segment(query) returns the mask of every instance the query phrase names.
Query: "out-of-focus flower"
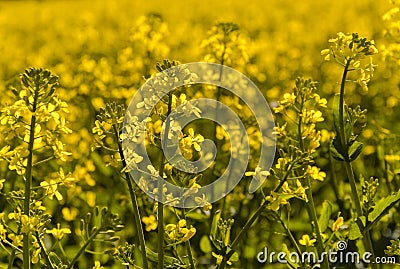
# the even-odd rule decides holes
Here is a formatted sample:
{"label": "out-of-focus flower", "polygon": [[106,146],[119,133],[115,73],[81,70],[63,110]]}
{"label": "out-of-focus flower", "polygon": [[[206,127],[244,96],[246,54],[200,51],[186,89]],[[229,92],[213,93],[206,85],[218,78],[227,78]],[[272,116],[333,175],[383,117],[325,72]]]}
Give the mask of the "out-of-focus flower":
{"label": "out-of-focus flower", "polygon": [[316,239],[310,239],[309,235],[307,234],[303,235],[302,237],[299,241],[300,244],[308,247],[309,246],[313,246],[316,241]]}
{"label": "out-of-focus flower", "polygon": [[70,234],[71,232],[72,231],[68,228],[60,228],[60,224],[58,222],[57,224],[57,228],[54,228],[50,230],[47,230],[46,233],[52,234],[57,240],[61,240],[66,234]]}
{"label": "out-of-focus flower", "polygon": [[148,231],[156,230],[158,225],[156,218],[154,215],[152,215],[148,216],[142,217],[142,221],[145,225],[145,230]]}

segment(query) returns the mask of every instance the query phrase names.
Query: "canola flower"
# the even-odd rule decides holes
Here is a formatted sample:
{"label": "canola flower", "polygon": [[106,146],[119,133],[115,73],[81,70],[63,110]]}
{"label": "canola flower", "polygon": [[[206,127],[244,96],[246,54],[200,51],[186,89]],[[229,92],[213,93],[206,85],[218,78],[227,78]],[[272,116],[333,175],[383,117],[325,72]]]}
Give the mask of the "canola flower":
{"label": "canola flower", "polygon": [[376,48],[374,40],[369,40],[365,37],[361,37],[356,33],[346,34],[339,32],[336,37],[329,40],[331,44],[330,48],[322,50],[321,54],[327,62],[333,59],[342,66],[347,66],[348,70],[360,72],[356,81],[361,86],[363,90],[368,91],[367,85],[373,76],[375,65],[373,64],[371,56],[378,53],[378,49]]}
{"label": "canola flower", "polygon": [[[134,223],[127,181],[117,179],[125,177],[124,159],[134,169],[141,164],[142,157],[131,151],[129,160],[120,156],[117,144],[118,138],[135,140],[140,132],[145,132],[150,155],[158,160],[158,147],[167,105],[161,102],[153,118],[145,122],[131,121],[130,131],[117,137],[112,131],[112,124],[120,125],[123,113],[109,121],[95,121],[110,100],[126,107],[132,95],[154,70],[155,62],[166,57],[172,57],[187,62],[202,60],[223,63],[240,69],[253,79],[276,109],[277,126],[275,130],[280,146],[275,165],[271,171],[262,171],[256,168],[257,158],[250,159],[247,175],[256,175],[265,180],[262,190],[251,195],[246,192],[245,180],[227,197],[225,209],[221,213],[224,219],[235,219],[234,226],[215,225],[217,236],[211,230],[221,204],[208,204],[206,197],[195,197],[199,208],[184,213],[165,206],[164,220],[174,238],[183,237],[184,233],[172,233],[184,215],[196,232],[190,239],[173,246],[165,245],[164,267],[190,266],[189,249],[195,266],[237,267],[260,266],[248,255],[272,240],[278,244],[289,239],[288,249],[296,251],[296,245],[319,245],[318,232],[296,231],[290,221],[311,222],[307,210],[312,200],[307,193],[312,190],[321,236],[327,249],[358,229],[353,225],[354,211],[340,207],[350,194],[348,183],[341,178],[338,165],[330,166],[329,144],[337,135],[332,130],[332,93],[337,91],[337,74],[334,65],[320,63],[317,53],[322,47],[324,35],[336,31],[339,24],[346,29],[354,28],[375,39],[366,51],[361,37],[341,32],[331,39],[322,55],[332,62],[349,63],[349,80],[356,82],[348,86],[348,108],[357,103],[369,110],[366,129],[358,134],[365,146],[356,162],[357,172],[381,177],[359,181],[362,214],[379,209],[381,203],[376,203],[400,189],[396,174],[398,166],[398,142],[391,132],[397,129],[398,77],[398,1],[394,1],[393,9],[383,15],[384,25],[370,25],[370,13],[358,10],[382,10],[383,3],[332,2],[329,9],[305,3],[295,10],[288,8],[286,3],[268,3],[269,16],[253,16],[251,20],[240,14],[259,14],[261,3],[250,5],[236,3],[224,11],[224,18],[235,18],[235,23],[218,23],[206,34],[212,23],[207,17],[219,17],[218,10],[204,12],[201,2],[196,9],[184,4],[179,16],[170,11],[175,4],[171,2],[160,14],[152,13],[142,16],[140,9],[123,8],[110,2],[104,5],[105,13],[95,4],[88,9],[84,4],[78,8],[89,12],[73,13],[74,23],[68,22],[45,4],[21,9],[17,16],[6,5],[2,6],[3,67],[0,73],[2,91],[0,121],[0,202],[3,206],[0,213],[0,268],[6,260],[18,260],[24,248],[24,234],[30,233],[29,254],[32,268],[51,267],[51,262],[64,267],[117,268],[121,266],[146,267],[138,254],[140,243],[128,235],[139,230]],[[33,114],[25,102],[32,103],[32,96],[11,79],[24,68],[31,65],[48,67],[60,76],[54,95],[58,100],[51,99],[38,109],[36,125],[31,129],[28,122]],[[157,233],[145,230],[150,227],[154,230],[157,220],[157,205],[133,185],[144,231],[150,264],[157,265],[156,241]],[[201,154],[202,140],[213,136],[211,129],[192,126],[193,134],[186,128],[184,132],[174,125],[170,134],[182,138],[182,149],[188,159],[195,159]],[[190,98],[214,95],[212,87],[194,87],[172,95],[172,108],[181,107],[179,113],[201,117],[201,113]],[[245,122],[251,140],[252,156],[257,156],[259,136],[252,125],[250,113],[238,98],[221,94],[220,100],[232,107]],[[309,98],[304,109],[298,109],[303,95],[289,90],[298,74],[312,76],[319,81],[317,95]],[[200,186],[207,184],[208,174],[189,176],[166,164],[163,175],[175,183],[193,187],[193,193]],[[34,136],[32,165],[33,173],[29,214],[24,213],[24,185],[27,171],[31,130]],[[382,218],[376,219],[377,226],[365,223],[367,231],[377,238],[399,217],[394,204]],[[213,164],[217,173],[223,171],[223,162],[232,144],[237,144],[239,140],[230,140],[221,125],[215,131],[221,151],[219,161]],[[94,207],[106,204],[119,213],[128,229],[117,238],[110,231],[119,230],[118,225],[105,215],[96,215]],[[245,225],[261,202],[267,204],[254,225]],[[269,221],[276,217],[271,211],[291,216],[286,229],[279,221]],[[398,240],[392,240],[387,249],[387,255],[398,255]],[[72,227],[59,243],[51,231],[61,236],[63,227]],[[156,161],[146,171],[157,175],[160,162]],[[176,24],[176,20],[191,17],[190,26]],[[317,16],[323,13],[329,19],[315,23]],[[335,10],[346,10],[346,16],[334,16]],[[155,4],[147,3],[145,8],[150,11]],[[284,230],[272,236],[269,231]],[[14,84],[17,94],[8,89]],[[305,177],[310,179],[311,189],[307,185]],[[150,105],[151,95],[143,107]],[[271,191],[282,182],[281,189]],[[163,239],[171,240],[167,231]],[[92,245],[93,238],[102,242]],[[359,112],[348,111],[352,117]],[[106,225],[97,233],[102,222]],[[108,253],[95,256],[90,253]]]}
{"label": "canola flower", "polygon": [[316,239],[311,239],[308,234],[304,234],[306,235],[303,235],[301,239],[299,241],[300,244],[308,247],[310,246],[314,246],[314,245],[316,241]]}

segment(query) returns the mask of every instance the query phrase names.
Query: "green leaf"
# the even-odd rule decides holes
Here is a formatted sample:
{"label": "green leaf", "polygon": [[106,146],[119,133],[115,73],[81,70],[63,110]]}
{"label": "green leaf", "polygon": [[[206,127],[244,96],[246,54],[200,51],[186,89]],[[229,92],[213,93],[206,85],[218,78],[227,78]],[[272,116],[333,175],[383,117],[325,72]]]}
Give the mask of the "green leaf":
{"label": "green leaf", "polygon": [[235,262],[239,260],[239,256],[237,252],[234,252],[230,259],[229,260],[233,262]]}
{"label": "green leaf", "polygon": [[[186,268],[188,267],[184,264],[182,264],[179,260],[174,257],[166,255],[164,255],[164,268]],[[153,262],[158,263],[158,253],[155,252],[148,248],[146,248],[146,251],[148,259]]]}
{"label": "green leaf", "polygon": [[[349,239],[352,240],[356,240],[363,237],[363,236],[359,228],[358,224],[354,221],[353,221],[350,226],[349,231]],[[365,224],[365,219],[367,219],[363,216],[359,218],[363,224],[364,226]]]}
{"label": "green leaf", "polygon": [[204,221],[210,218],[206,215],[201,213],[192,211],[193,212],[189,212],[186,214],[186,218],[187,217],[194,220],[200,221]]}
{"label": "green leaf", "polygon": [[324,201],[322,205],[322,211],[320,217],[318,221],[321,232],[325,232],[327,230],[330,217],[332,213],[332,206],[330,202],[328,201]]}
{"label": "green leaf", "polygon": [[391,195],[387,197],[380,199],[376,204],[373,210],[369,215],[369,221],[373,222],[377,221],[381,218],[387,213],[386,211],[392,207],[398,202],[400,201],[400,189],[398,192]]}
{"label": "green leaf", "polygon": [[205,253],[211,253],[212,251],[212,246],[210,241],[208,237],[207,236],[203,236],[200,240],[200,243],[199,243],[201,251]]}
{"label": "green leaf", "polygon": [[219,210],[217,210],[214,215],[211,227],[210,234],[211,239],[214,240],[216,237],[217,230],[218,226],[218,222],[221,216],[221,211]]}
{"label": "green leaf", "polygon": [[333,158],[339,161],[343,161],[345,160],[342,153],[344,152],[344,151],[341,145],[340,140],[337,135],[333,140],[330,146],[330,150]]}
{"label": "green leaf", "polygon": [[349,157],[350,161],[354,161],[360,154],[362,151],[363,147],[363,143],[357,141],[353,141],[355,142],[349,147]]}
{"label": "green leaf", "polygon": [[47,255],[49,255],[49,259],[53,267],[58,268],[62,268],[64,265],[62,261],[57,255],[56,253],[52,252],[51,252]]}
{"label": "green leaf", "polygon": [[[335,94],[333,102],[333,110],[334,128],[336,133],[339,137],[340,131],[340,118],[339,114],[340,108],[340,94]],[[352,130],[352,126],[350,122],[348,120],[348,114],[345,108],[343,110],[344,116],[343,114],[345,137],[346,141],[348,141],[350,137]]]}
{"label": "green leaf", "polygon": [[346,154],[347,156],[345,146],[341,143],[349,143],[352,131],[352,126],[348,119],[348,115],[347,110],[343,109],[344,132],[344,136],[345,141],[341,141],[340,136],[341,125],[340,122],[340,94],[335,94],[333,102],[333,113],[334,127],[336,135],[332,142],[331,146],[332,156],[336,159],[340,161],[344,161]]}

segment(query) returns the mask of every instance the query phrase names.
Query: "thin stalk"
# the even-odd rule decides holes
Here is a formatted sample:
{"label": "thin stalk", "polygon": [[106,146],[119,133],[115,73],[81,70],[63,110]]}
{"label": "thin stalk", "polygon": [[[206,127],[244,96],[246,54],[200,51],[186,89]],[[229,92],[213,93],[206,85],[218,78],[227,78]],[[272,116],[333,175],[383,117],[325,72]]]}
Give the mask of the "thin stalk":
{"label": "thin stalk", "polygon": [[289,240],[295,248],[297,252],[301,257],[302,253],[302,252],[297,242],[289,228],[286,225],[282,219],[279,215],[280,214],[275,213],[275,215],[279,220],[279,221],[287,234],[289,238]]}
{"label": "thin stalk", "polygon": [[225,255],[224,256],[222,261],[219,267],[219,269],[224,269],[231,256],[233,255],[235,251],[234,250],[242,237],[243,236],[244,236],[252,225],[258,218],[264,209],[265,206],[269,204],[263,199],[260,206],[259,207],[253,214],[243,227],[235,238],[232,242],[231,246],[231,250]]}
{"label": "thin stalk", "polygon": [[340,212],[341,212],[343,217],[346,219],[348,218],[348,215],[343,201],[340,197],[340,195],[338,187],[340,183],[337,178],[336,175],[333,163],[333,158],[331,152],[329,152],[329,157],[330,169],[332,173],[331,181],[330,179],[329,181],[330,185],[333,190],[334,193],[339,207]]}
{"label": "thin stalk", "polygon": [[148,263],[146,249],[144,236],[143,227],[142,229],[140,214],[136,196],[135,191],[133,187],[132,180],[129,173],[128,172],[127,179],[128,189],[130,194],[132,205],[135,222],[136,227],[138,235],[141,254],[142,254],[143,262],[143,268],[146,269],[148,268]]}
{"label": "thin stalk", "polygon": [[[158,182],[158,205],[157,209],[158,213],[158,261],[157,269],[163,269],[164,263],[164,206],[162,202],[163,192],[163,185],[161,179]],[[172,94],[170,91],[168,94],[168,105],[167,118],[166,122],[163,139],[163,144],[164,144],[162,148],[165,148],[170,126],[170,118],[168,117],[171,112],[172,108]],[[159,170],[159,176],[163,179],[164,168],[165,156],[161,150],[161,158]]]}
{"label": "thin stalk", "polygon": [[52,157],[49,157],[45,159],[39,161],[33,164],[33,167],[44,163],[51,160],[55,159],[55,156],[50,156]]}
{"label": "thin stalk", "polygon": [[355,204],[356,209],[357,217],[363,216],[363,213],[357,190],[356,183],[352,167],[348,153],[348,146],[347,141],[345,135],[344,109],[344,98],[345,86],[347,75],[349,70],[348,69],[350,64],[350,60],[347,60],[344,70],[341,83],[339,105],[339,126],[340,124],[339,133],[341,144],[344,148],[343,153],[344,151],[345,167],[346,171],[350,184],[352,193],[352,197]]}
{"label": "thin stalk", "polygon": [[12,255],[11,254],[11,253],[1,241],[0,243],[0,247],[5,251],[8,256]]}
{"label": "thin stalk", "polygon": [[[158,196],[159,198],[157,207],[158,223],[158,236],[157,240],[158,240],[157,246],[158,254],[158,263],[157,267],[158,269],[162,269],[164,264],[164,211],[164,206],[162,202],[162,197],[163,193],[162,192],[163,186],[161,180],[159,180],[158,185]],[[160,166],[159,170],[159,174],[162,176],[164,169],[164,165],[165,157],[162,152],[161,154],[162,154]]]}
{"label": "thin stalk", "polygon": [[13,264],[15,259],[16,254],[16,250],[14,248],[11,252],[10,258],[9,260],[8,267],[6,268],[11,269],[13,268]]}
{"label": "thin stalk", "polygon": [[[308,175],[305,179],[307,187],[305,191],[307,198],[308,202],[306,202],[307,207],[310,218],[312,222],[312,226],[316,235],[317,241],[317,249],[318,259],[319,261],[321,256],[324,251],[324,245],[318,221],[316,210],[312,193],[311,184],[311,180]],[[300,148],[303,153],[304,151],[304,146],[302,134],[302,123],[303,117],[302,112],[304,104],[304,100],[305,99],[301,98],[301,103],[300,110],[298,118],[298,139],[300,144]],[[324,259],[322,263],[322,269],[329,269],[329,264],[327,259]]]}
{"label": "thin stalk", "polygon": [[385,160],[384,162],[384,176],[386,183],[387,189],[388,187],[388,193],[392,193],[391,182],[390,184],[389,175],[388,164]]}
{"label": "thin stalk", "polygon": [[186,240],[186,248],[189,259],[190,267],[191,269],[195,269],[194,261],[192,252],[191,247],[189,239],[187,242]]}
{"label": "thin stalk", "polygon": [[[362,213],[361,204],[357,191],[357,189],[354,175],[351,163],[346,161],[344,161],[346,170],[348,176],[352,191],[352,198],[356,205],[357,215],[357,219],[363,215]],[[372,260],[375,260],[375,256],[371,237],[369,231],[368,231],[364,233],[363,240],[364,246],[366,250],[372,254]],[[377,269],[378,265],[374,263],[371,263],[371,267],[375,269]],[[366,229],[363,227],[359,227],[362,233],[363,233],[363,229]],[[359,213],[359,210],[361,210],[361,213]],[[355,197],[353,196],[356,195]]]}
{"label": "thin stalk", "polygon": [[[352,166],[348,153],[349,146],[346,139],[345,134],[344,109],[344,98],[345,86],[346,80],[350,65],[351,59],[347,59],[342,77],[340,90],[339,107],[339,123],[340,127],[339,129],[341,144],[343,148],[344,156],[344,162],[346,171],[349,181],[351,188],[352,199],[356,207],[357,219],[364,215],[363,214],[360,198],[357,191],[357,187]],[[373,259],[375,259],[371,238],[369,233],[365,233],[363,240],[364,246],[366,250],[372,254]],[[372,262],[371,267],[375,269],[379,267]]]}
{"label": "thin stalk", "polygon": [[67,254],[66,254],[61,242],[61,240],[57,240],[57,244],[59,248],[59,249],[61,252],[61,253],[64,257],[68,257]]}
{"label": "thin stalk", "polygon": [[[31,194],[32,178],[33,156],[33,150],[35,138],[34,136],[35,132],[36,118],[36,114],[38,98],[38,94],[40,89],[37,84],[34,93],[34,98],[32,108],[32,115],[30,125],[29,137],[28,152],[27,165],[25,175],[25,179],[24,202],[24,213],[29,219],[30,213],[30,204]],[[30,232],[28,231],[23,234],[23,265],[24,269],[30,269],[30,241],[29,243],[30,236]]]}
{"label": "thin stalk", "polygon": [[[140,249],[143,259],[143,268],[146,269],[148,268],[148,262],[147,258],[145,242],[143,229],[141,223],[140,213],[135,192],[134,188],[133,187],[132,180],[131,176],[129,172],[125,172],[125,175],[132,204],[134,219],[135,224],[138,235]],[[114,132],[117,141],[119,154],[124,168],[128,168],[123,154],[123,150],[121,142],[119,138],[119,133],[115,125],[113,125]]]}
{"label": "thin stalk", "polygon": [[[345,86],[347,75],[349,70],[350,60],[347,60],[346,63],[342,77],[341,84],[339,99],[339,134],[341,142],[341,144],[344,148],[344,154],[345,162],[350,162],[347,150],[347,143],[345,135],[345,131],[344,112],[344,96]],[[362,213],[361,206],[360,208],[360,213]],[[358,213],[358,208],[357,211]]]}
{"label": "thin stalk", "polygon": [[[312,194],[311,185],[311,180],[309,176],[307,176],[306,181],[307,189],[305,190],[308,201],[306,204],[308,205],[310,217],[312,222],[317,239],[317,248],[319,260],[324,250],[325,252],[323,240],[321,235],[321,231],[319,226],[318,219],[314,202]],[[329,264],[327,259],[325,258],[322,262],[322,268],[327,269],[329,269]]]}
{"label": "thin stalk", "polygon": [[398,183],[399,183],[397,173],[395,173],[394,172],[392,181],[394,185],[394,189],[400,189],[400,187]]}
{"label": "thin stalk", "polygon": [[43,256],[44,256],[47,263],[50,268],[54,269],[54,267],[50,260],[49,255],[48,257],[48,253],[45,248],[40,238],[39,234],[40,233],[36,231],[35,234],[35,236],[41,249],[44,254]]}
{"label": "thin stalk", "polygon": [[[234,253],[234,249],[236,248],[239,243],[241,238],[246,234],[249,229],[258,218],[265,208],[269,203],[264,198],[258,208],[248,220],[236,236],[231,245],[231,250],[225,255],[224,256],[222,261],[218,269],[222,269],[226,267],[227,262]],[[289,175],[290,170],[291,172],[291,167],[289,167],[287,172],[283,179],[281,180],[279,184],[274,190],[274,192],[278,192],[281,188]]]}
{"label": "thin stalk", "polygon": [[[185,246],[186,244],[186,249],[189,260],[190,266],[191,269],[195,269],[194,259],[193,258],[190,242],[191,241],[187,240]],[[184,207],[182,211],[184,219],[186,220],[187,226],[188,228],[189,226],[189,224],[186,218],[186,211]]]}
{"label": "thin stalk", "polygon": [[100,232],[100,228],[97,228],[90,236],[83,246],[80,249],[69,264],[70,265],[66,268],[68,269],[72,269],[74,264],[76,263],[79,258],[84,252],[85,250],[88,246],[99,233]]}
{"label": "thin stalk", "polygon": [[[219,147],[220,143],[218,143],[217,135],[218,119],[219,106],[219,102],[222,92],[222,91],[221,87],[217,86],[216,101],[216,105],[214,119],[214,126],[213,131],[212,138],[216,146],[216,150],[217,150],[216,154],[218,154],[220,148]],[[226,44],[224,41],[223,46],[223,50],[221,56],[220,62],[219,77],[218,81],[221,82],[222,78],[223,71],[224,59],[226,51]],[[214,201],[215,189],[214,184],[212,184],[211,187],[211,200]],[[223,215],[223,209],[225,205],[225,197],[227,196],[224,196],[221,206],[221,212]],[[212,171],[212,176],[216,175],[215,174],[215,169],[216,165],[214,165]],[[215,213],[214,206],[212,209],[212,215]],[[216,159],[215,162],[217,161]]]}

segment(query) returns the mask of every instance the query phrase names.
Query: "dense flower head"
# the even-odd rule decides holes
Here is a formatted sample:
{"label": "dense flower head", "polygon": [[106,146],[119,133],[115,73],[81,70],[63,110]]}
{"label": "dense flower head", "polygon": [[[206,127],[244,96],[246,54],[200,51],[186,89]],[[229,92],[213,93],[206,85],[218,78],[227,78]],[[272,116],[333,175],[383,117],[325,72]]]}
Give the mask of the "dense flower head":
{"label": "dense flower head", "polygon": [[205,61],[210,62],[218,63],[228,65],[243,65],[247,62],[249,57],[246,50],[246,39],[241,36],[238,25],[230,22],[224,23],[220,22],[222,23],[218,23],[211,28],[208,34],[208,38],[203,41],[201,45],[204,49],[206,53],[205,57]]}
{"label": "dense flower head", "polygon": [[345,61],[355,61],[354,64],[356,67],[357,63],[356,61],[364,58],[378,53],[378,51],[375,45],[374,40],[369,40],[364,37],[360,37],[357,33],[345,34],[339,31],[336,38],[329,39],[329,43],[331,44],[330,48],[322,51],[321,54],[325,56],[325,60],[330,60],[332,56],[332,58],[336,59],[345,65]]}
{"label": "dense flower head", "polygon": [[[64,149],[64,143],[60,140],[61,136],[73,132],[67,126],[67,122],[64,115],[69,112],[67,103],[59,99],[59,97],[54,93],[59,84],[57,76],[53,75],[50,71],[40,68],[29,68],[20,77],[21,84],[19,90],[12,86],[12,90],[17,100],[12,104],[1,109],[0,113],[0,124],[6,128],[10,134],[9,143],[13,140],[23,142],[12,150],[4,150],[8,147],[3,147],[0,159],[8,161],[10,170],[15,170],[19,174],[24,174],[27,163],[28,149],[28,144],[32,139],[33,145],[33,149],[40,152],[44,148],[48,148],[52,150],[55,158],[66,161],[66,157],[71,154]],[[30,137],[31,133],[31,129],[33,129],[33,137]],[[35,117],[34,126],[32,120],[33,116]]]}
{"label": "dense flower head", "polygon": [[169,52],[169,48],[165,45],[164,40],[168,34],[168,26],[160,14],[156,13],[150,13],[145,16],[141,16],[136,22],[131,39],[135,43],[139,43],[143,48],[146,52],[153,54],[153,57],[165,57],[168,52]]}
{"label": "dense flower head", "polygon": [[168,224],[165,226],[165,230],[167,234],[169,239],[173,242],[185,242],[187,241],[194,236],[196,232],[196,228],[192,226],[188,227],[185,219],[180,219],[177,224]]}
{"label": "dense flower head", "polygon": [[321,53],[325,60],[329,61],[333,59],[340,64],[346,67],[348,71],[358,71],[356,82],[361,86],[363,90],[367,91],[368,89],[367,85],[373,76],[375,66],[372,61],[372,56],[378,53],[378,49],[376,48],[374,40],[370,40],[364,37],[360,37],[357,33],[346,34],[339,32],[336,38],[329,39],[330,48],[322,50]]}
{"label": "dense flower head", "polygon": [[[317,82],[311,79],[297,78],[292,92],[285,93],[282,100],[278,102],[278,106],[273,109],[275,113],[283,115],[289,122],[294,120],[294,121],[298,127],[295,131],[301,131],[302,142],[309,153],[314,153],[320,145],[321,134],[317,129],[317,124],[324,121],[323,113],[320,109],[326,108],[327,99],[321,97],[317,92]],[[275,126],[275,132],[279,138],[284,140],[294,136],[297,139],[298,134],[292,132],[288,133],[287,122],[280,126]],[[293,139],[289,139],[289,141],[294,141]]]}

